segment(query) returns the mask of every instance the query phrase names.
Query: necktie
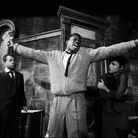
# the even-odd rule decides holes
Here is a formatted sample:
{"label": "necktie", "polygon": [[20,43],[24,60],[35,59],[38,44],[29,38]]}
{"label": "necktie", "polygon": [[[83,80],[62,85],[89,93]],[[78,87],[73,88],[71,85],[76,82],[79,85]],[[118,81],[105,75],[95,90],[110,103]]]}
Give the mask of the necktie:
{"label": "necktie", "polygon": [[10,78],[11,77],[14,81],[14,78],[13,71],[9,71],[8,74],[9,72],[9,76],[11,74]]}
{"label": "necktie", "polygon": [[65,72],[65,75],[67,78],[68,74],[68,66],[69,68],[71,58],[73,54],[70,54],[70,55],[68,59]]}

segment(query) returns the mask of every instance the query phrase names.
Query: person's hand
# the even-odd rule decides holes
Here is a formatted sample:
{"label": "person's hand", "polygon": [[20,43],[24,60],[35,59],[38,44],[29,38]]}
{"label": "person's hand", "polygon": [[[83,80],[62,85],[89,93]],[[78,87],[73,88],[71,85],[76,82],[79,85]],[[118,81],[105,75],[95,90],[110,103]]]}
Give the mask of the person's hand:
{"label": "person's hand", "polygon": [[7,46],[10,47],[14,46],[13,45],[13,41],[11,40],[7,42]]}
{"label": "person's hand", "polygon": [[22,109],[23,110],[27,112],[28,111],[28,107],[27,106],[23,106]]}
{"label": "person's hand", "polygon": [[98,83],[98,87],[99,89],[103,89],[104,85],[104,81],[101,79]]}
{"label": "person's hand", "polygon": [[49,132],[46,132],[45,137],[45,138],[49,138]]}
{"label": "person's hand", "polygon": [[15,33],[15,31],[13,31],[9,30],[9,32],[8,30],[5,38],[7,41],[6,42],[8,47],[14,46],[13,45],[13,41]]}
{"label": "person's hand", "polygon": [[135,40],[134,41],[136,46],[138,47],[138,38]]}
{"label": "person's hand", "polygon": [[129,89],[127,88],[124,94],[125,95],[127,95],[129,93]]}
{"label": "person's hand", "polygon": [[98,82],[98,87],[99,89],[103,89],[105,92],[109,93],[109,89],[105,86],[104,82],[101,78],[100,82]]}

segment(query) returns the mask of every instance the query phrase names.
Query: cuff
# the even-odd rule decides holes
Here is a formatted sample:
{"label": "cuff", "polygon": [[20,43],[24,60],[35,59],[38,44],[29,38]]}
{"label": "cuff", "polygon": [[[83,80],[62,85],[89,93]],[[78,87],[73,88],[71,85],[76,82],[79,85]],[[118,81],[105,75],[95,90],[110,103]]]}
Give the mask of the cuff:
{"label": "cuff", "polygon": [[138,47],[138,40],[134,40],[135,46]]}
{"label": "cuff", "polygon": [[20,45],[17,43],[15,43],[13,47],[13,50],[16,51],[18,46]]}

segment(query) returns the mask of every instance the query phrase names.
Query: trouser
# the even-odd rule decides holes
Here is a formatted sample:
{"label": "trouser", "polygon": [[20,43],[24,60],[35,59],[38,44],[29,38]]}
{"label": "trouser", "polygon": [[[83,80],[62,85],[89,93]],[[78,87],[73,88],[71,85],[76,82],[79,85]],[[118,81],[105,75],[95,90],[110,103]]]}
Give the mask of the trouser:
{"label": "trouser", "polygon": [[77,92],[67,96],[55,96],[53,102],[53,104],[51,110],[49,124],[48,129],[50,138],[87,138],[88,133],[87,130],[87,115],[86,108],[87,110],[86,100],[84,94],[84,92]]}
{"label": "trouser", "polygon": [[0,121],[0,138],[19,138],[19,119],[15,119],[17,120],[6,120]]}

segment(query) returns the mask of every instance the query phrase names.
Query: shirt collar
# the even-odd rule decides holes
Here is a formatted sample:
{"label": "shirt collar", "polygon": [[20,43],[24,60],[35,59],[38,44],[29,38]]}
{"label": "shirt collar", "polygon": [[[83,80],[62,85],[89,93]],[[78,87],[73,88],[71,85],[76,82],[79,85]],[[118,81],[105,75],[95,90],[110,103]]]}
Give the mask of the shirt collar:
{"label": "shirt collar", "polygon": [[[6,67],[4,70],[7,74],[10,70]],[[13,69],[12,71],[14,72]]]}
{"label": "shirt collar", "polygon": [[65,49],[65,53],[68,54],[72,54],[72,55],[77,53],[69,52],[66,50]]}
{"label": "shirt collar", "polygon": [[72,54],[66,50],[66,52],[65,50],[66,54]]}

